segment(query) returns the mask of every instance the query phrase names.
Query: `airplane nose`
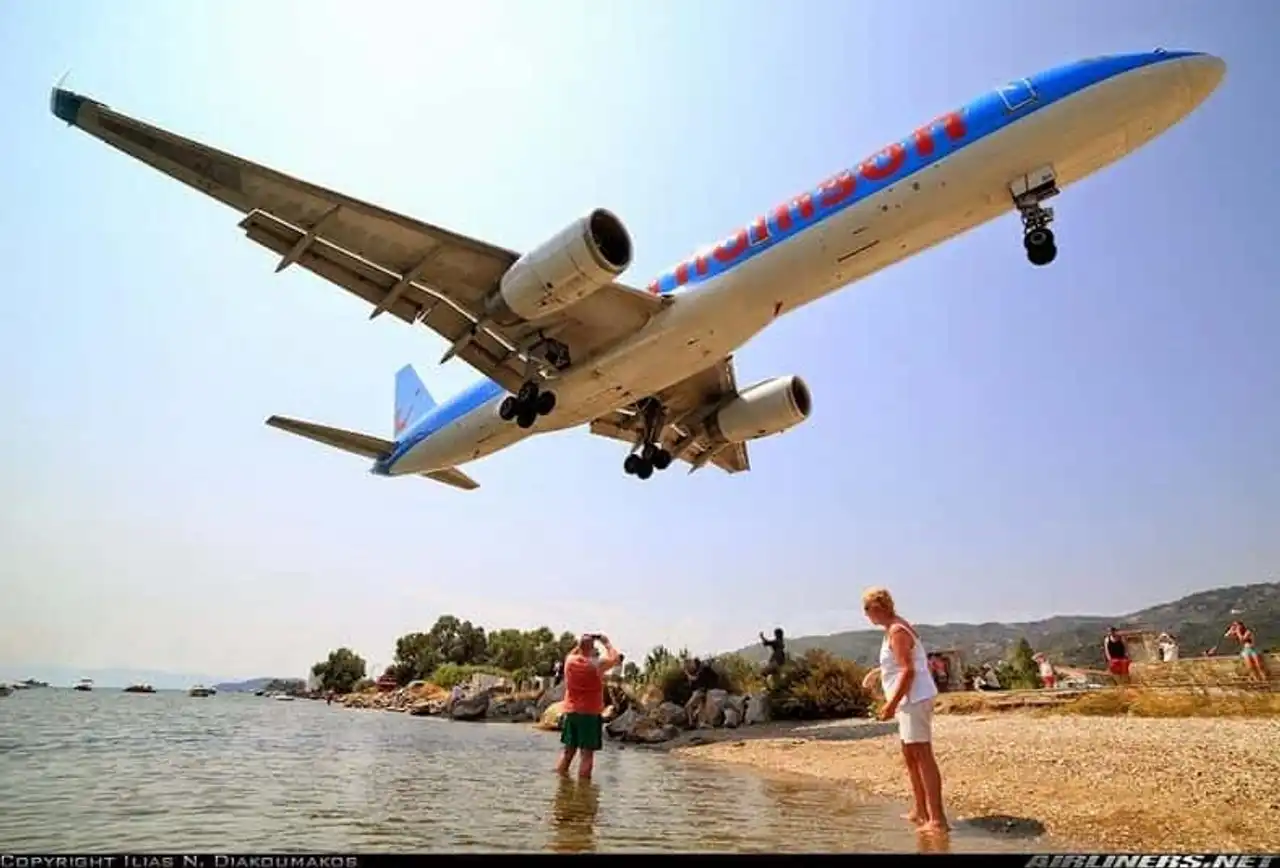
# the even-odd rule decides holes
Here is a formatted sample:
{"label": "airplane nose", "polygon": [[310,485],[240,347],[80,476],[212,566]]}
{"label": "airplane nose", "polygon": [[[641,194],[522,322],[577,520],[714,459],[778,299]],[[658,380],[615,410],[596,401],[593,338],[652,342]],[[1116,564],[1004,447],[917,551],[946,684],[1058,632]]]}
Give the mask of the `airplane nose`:
{"label": "airplane nose", "polygon": [[1197,106],[1202,102],[1221,84],[1226,72],[1226,64],[1221,58],[1206,54],[1198,54],[1183,58],[1180,62],[1188,89],[1189,109]]}

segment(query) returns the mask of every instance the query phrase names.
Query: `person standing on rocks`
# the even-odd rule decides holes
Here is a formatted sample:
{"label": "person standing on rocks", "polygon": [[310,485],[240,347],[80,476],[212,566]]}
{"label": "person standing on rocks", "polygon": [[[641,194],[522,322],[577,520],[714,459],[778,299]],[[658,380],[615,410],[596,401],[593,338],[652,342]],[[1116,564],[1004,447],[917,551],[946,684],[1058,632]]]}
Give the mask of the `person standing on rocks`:
{"label": "person standing on rocks", "polygon": [[925,831],[945,831],[948,827],[943,807],[941,775],[932,748],[932,723],[934,702],[938,691],[930,674],[926,650],[912,625],[896,613],[895,604],[888,590],[881,588],[870,588],[862,596],[864,612],[869,621],[883,628],[884,636],[879,657],[879,674],[885,702],[879,716],[881,720],[897,719],[904,760],[914,798],[913,809],[904,817]]}
{"label": "person standing on rocks", "polygon": [[762,670],[762,674],[771,685],[780,672],[786,661],[785,643],[783,629],[779,627],[774,629],[774,638],[770,640],[766,638],[762,631],[759,635],[762,645],[770,649],[770,658]]}
{"label": "person standing on rocks", "polygon": [[[563,664],[564,698],[562,707],[561,738],[563,746],[557,768],[558,774],[567,775],[575,755],[579,755],[579,779],[590,780],[593,769],[595,752],[601,749],[603,740],[604,674],[618,664],[620,655],[603,634],[588,633],[581,636],[576,646],[566,657]],[[604,648],[604,655],[596,655],[597,642]]]}
{"label": "person standing on rocks", "polygon": [[685,711],[689,727],[698,728],[698,718],[707,698],[708,691],[717,687],[718,683],[717,676],[709,661],[705,661],[693,657],[686,665],[685,673],[690,685],[691,693],[689,700],[685,703]]}

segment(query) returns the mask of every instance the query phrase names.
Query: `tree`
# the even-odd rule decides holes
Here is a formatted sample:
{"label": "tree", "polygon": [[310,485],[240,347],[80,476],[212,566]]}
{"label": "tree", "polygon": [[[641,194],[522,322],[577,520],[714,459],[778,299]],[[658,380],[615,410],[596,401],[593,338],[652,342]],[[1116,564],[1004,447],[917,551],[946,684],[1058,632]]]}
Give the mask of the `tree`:
{"label": "tree", "polygon": [[623,680],[631,684],[635,684],[641,681],[643,676],[641,668],[633,661],[626,661],[622,669],[622,676]]}
{"label": "tree", "polygon": [[1034,658],[1034,652],[1028,640],[1023,636],[1012,650],[1006,665],[1001,668],[1005,671],[998,672],[1003,685],[1007,687],[1026,689],[1032,689],[1040,686],[1040,681],[1037,664]]}
{"label": "tree", "polygon": [[352,692],[357,682],[366,677],[366,661],[348,647],[342,647],[330,652],[326,660],[316,663],[312,668],[312,674],[318,679],[323,690],[346,694]]}

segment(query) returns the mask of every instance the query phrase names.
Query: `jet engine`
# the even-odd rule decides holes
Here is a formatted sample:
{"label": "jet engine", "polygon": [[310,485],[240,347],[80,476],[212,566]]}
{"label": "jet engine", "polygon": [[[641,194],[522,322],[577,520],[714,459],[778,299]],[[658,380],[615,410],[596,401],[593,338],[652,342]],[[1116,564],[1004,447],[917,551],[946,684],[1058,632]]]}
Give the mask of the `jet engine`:
{"label": "jet engine", "polygon": [[742,442],[778,434],[795,426],[809,417],[811,410],[811,395],[805,382],[799,376],[783,376],[760,382],[741,391],[733,400],[718,411],[707,425],[713,437],[726,442]]}
{"label": "jet engine", "polygon": [[632,244],[629,234],[620,220],[608,210],[597,209],[579,219],[538,247],[520,257],[503,275],[496,290],[486,301],[486,315],[494,322],[507,326],[539,320],[570,306],[611,282],[632,263]]}

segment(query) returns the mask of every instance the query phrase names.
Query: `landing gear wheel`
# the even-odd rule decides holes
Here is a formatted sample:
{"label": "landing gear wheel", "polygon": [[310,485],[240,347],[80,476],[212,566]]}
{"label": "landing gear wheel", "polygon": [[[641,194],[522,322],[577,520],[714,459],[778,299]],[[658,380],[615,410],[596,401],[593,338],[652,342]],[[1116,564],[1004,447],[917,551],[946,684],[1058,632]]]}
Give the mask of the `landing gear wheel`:
{"label": "landing gear wheel", "polygon": [[1046,228],[1035,228],[1026,233],[1024,237],[1024,246],[1028,259],[1033,265],[1040,266],[1048,265],[1056,258],[1057,250],[1054,236],[1052,231]]}
{"label": "landing gear wheel", "polygon": [[649,479],[652,475],[654,471],[654,465],[650,462],[641,460],[639,467],[636,470],[635,474],[639,479],[644,480]]}
{"label": "landing gear wheel", "polygon": [[499,417],[504,421],[511,421],[517,417],[519,409],[519,404],[516,398],[511,396],[506,396],[500,404],[499,409]]}
{"label": "landing gear wheel", "polygon": [[623,467],[624,471],[627,475],[637,475],[639,469],[643,462],[641,458],[635,454],[631,454],[626,457]]}
{"label": "landing gear wheel", "polygon": [[650,458],[654,468],[659,471],[663,471],[669,467],[674,457],[665,448],[656,448]]}
{"label": "landing gear wheel", "polygon": [[543,391],[538,393],[534,403],[534,407],[538,415],[548,415],[553,411],[556,405],[556,397],[553,391]]}
{"label": "landing gear wheel", "polygon": [[523,429],[531,428],[535,424],[537,417],[537,413],[522,409],[516,419],[518,426]]}
{"label": "landing gear wheel", "polygon": [[525,407],[531,406],[537,399],[539,394],[539,389],[537,384],[531,380],[522,384],[516,396],[518,402]]}

